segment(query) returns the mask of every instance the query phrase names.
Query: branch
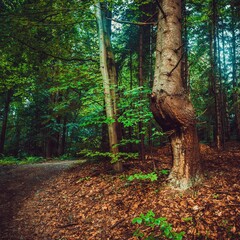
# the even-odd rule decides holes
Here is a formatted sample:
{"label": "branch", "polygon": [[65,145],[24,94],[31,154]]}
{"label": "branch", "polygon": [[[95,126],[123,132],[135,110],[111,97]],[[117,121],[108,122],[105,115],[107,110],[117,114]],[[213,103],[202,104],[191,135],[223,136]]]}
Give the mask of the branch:
{"label": "branch", "polygon": [[115,22],[129,24],[141,26],[150,25],[155,25],[158,23],[154,22],[133,22],[120,20],[109,18],[105,18],[108,20],[114,21]]}
{"label": "branch", "polygon": [[166,74],[169,76],[171,76],[172,72],[177,68],[182,59],[184,55],[184,54],[183,52],[180,58],[174,68],[168,73]]}
{"label": "branch", "polygon": [[157,10],[156,12],[145,21],[146,22],[150,21],[158,12]]}
{"label": "branch", "polygon": [[182,45],[175,49],[174,50],[175,54],[176,53],[185,45],[183,43]]}
{"label": "branch", "polygon": [[23,41],[22,40],[12,36],[11,37],[19,42],[23,45],[27,46],[30,49],[35,51],[39,53],[42,53],[53,58],[65,61],[75,61],[86,62],[88,61],[97,62],[97,61],[91,58],[87,59],[83,59],[75,57],[70,58],[66,58],[61,56],[57,56],[48,52],[45,51],[41,49],[39,49]]}
{"label": "branch", "polygon": [[159,0],[156,0],[157,5],[163,15],[163,18],[166,19],[166,15],[161,6],[159,2]]}

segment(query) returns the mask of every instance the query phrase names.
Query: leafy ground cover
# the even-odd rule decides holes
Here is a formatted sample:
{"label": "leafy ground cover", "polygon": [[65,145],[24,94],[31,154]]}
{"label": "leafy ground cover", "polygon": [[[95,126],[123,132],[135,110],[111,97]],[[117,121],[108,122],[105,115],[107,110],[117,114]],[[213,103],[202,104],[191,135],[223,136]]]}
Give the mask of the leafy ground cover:
{"label": "leafy ground cover", "polygon": [[[240,239],[240,188],[239,184],[240,174],[240,143],[232,142],[227,144],[226,151],[218,152],[205,145],[201,145],[201,150],[204,167],[204,179],[201,184],[184,192],[171,189],[167,185],[167,171],[171,166],[171,159],[168,146],[157,150],[156,154],[147,156],[147,160],[143,162],[133,160],[125,163],[126,171],[122,174],[114,174],[111,170],[111,166],[105,162],[86,163],[60,172],[56,175],[50,176],[38,185],[32,187],[18,202],[17,207],[12,206],[14,213],[8,226],[3,230],[2,239],[23,239],[27,240],[34,239],[54,239],[59,240],[90,239],[138,239],[132,234],[137,231],[143,233],[145,237],[151,234],[157,236],[161,234],[160,230],[143,224],[133,224],[132,220],[147,213],[151,210],[157,218],[166,218],[167,223],[171,224],[172,232],[185,232],[184,239]],[[157,172],[157,181],[152,175],[153,171]],[[134,179],[129,180],[129,176],[135,176]],[[145,175],[149,177],[137,177]]]}

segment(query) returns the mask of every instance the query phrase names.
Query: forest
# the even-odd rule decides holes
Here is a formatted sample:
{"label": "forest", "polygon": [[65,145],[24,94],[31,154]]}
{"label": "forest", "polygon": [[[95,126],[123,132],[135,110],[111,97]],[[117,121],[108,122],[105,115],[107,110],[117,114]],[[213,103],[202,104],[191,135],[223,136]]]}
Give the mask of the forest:
{"label": "forest", "polygon": [[0,218],[0,239],[10,240],[25,239],[178,239],[240,239],[240,188],[238,183],[240,176],[240,2],[236,0],[125,0],[0,0],[0,186]]}

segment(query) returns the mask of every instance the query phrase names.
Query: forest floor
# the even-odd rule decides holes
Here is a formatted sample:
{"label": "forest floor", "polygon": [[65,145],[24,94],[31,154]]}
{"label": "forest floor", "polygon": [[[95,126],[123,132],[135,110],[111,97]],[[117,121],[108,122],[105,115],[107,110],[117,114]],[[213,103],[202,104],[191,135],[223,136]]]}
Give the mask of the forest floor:
{"label": "forest floor", "polygon": [[133,232],[138,228],[148,236],[154,229],[140,225],[131,224],[132,219],[151,210],[159,217],[166,217],[168,222],[172,224],[173,230],[177,232],[185,231],[184,239],[240,239],[240,143],[234,142],[228,142],[225,151],[219,152],[205,145],[201,145],[201,153],[204,169],[204,179],[199,185],[184,192],[172,189],[167,184],[167,175],[159,175],[158,181],[127,181],[128,176],[139,172],[148,173],[153,172],[154,164],[160,173],[171,168],[171,155],[169,146],[153,150],[154,154],[147,156],[147,161],[141,162],[136,160],[129,161],[124,164],[125,169],[124,173],[118,174],[113,173],[109,164],[105,162],[96,162],[74,165],[70,162],[43,164],[14,167],[0,167],[0,216],[1,220],[0,227],[0,239],[9,240],[85,240],[106,239],[132,240],[137,238],[133,237]]}

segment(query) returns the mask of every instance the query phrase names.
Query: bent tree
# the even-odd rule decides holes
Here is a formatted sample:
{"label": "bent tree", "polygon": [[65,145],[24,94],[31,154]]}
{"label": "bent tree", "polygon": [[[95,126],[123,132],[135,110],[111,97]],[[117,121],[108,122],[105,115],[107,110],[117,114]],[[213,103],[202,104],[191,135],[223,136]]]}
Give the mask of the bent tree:
{"label": "bent tree", "polygon": [[[113,155],[113,159],[116,159],[119,152],[118,144],[117,127],[117,121],[116,117],[117,115],[116,94],[115,90],[117,83],[117,78],[115,62],[111,44],[110,39],[110,28],[106,17],[107,5],[105,2],[101,2],[95,1],[95,9],[98,26],[99,41],[100,61],[100,67],[102,75],[105,100],[106,115],[109,121],[108,125],[108,129],[109,141],[110,149]],[[122,164],[120,161],[116,161],[113,166],[114,170],[118,172],[122,171]]]}
{"label": "bent tree", "polygon": [[162,0],[159,9],[156,51],[156,61],[153,87],[151,97],[151,109],[156,120],[162,128],[169,136],[171,144],[173,157],[173,166],[169,177],[171,185],[172,185],[181,189],[185,189],[193,185],[200,176],[200,163],[199,146],[196,128],[196,120],[194,110],[188,95],[183,87],[183,83],[181,75],[181,61],[183,57],[182,48],[181,25],[181,0]]}

